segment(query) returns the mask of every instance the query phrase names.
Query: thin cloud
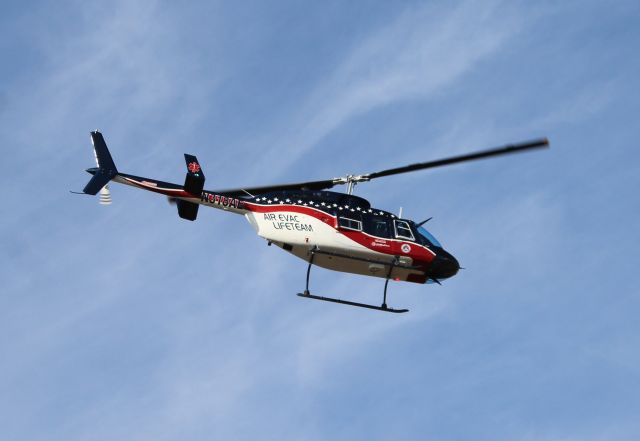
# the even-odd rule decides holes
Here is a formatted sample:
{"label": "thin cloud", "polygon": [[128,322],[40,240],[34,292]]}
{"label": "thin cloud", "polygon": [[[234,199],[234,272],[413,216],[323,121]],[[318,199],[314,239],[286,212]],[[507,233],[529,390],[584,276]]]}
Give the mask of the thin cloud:
{"label": "thin cloud", "polygon": [[[557,338],[549,330],[531,358],[519,359],[510,330],[535,334],[541,318],[522,313],[518,296],[505,294],[515,285],[538,305],[545,280],[559,277],[552,264],[539,264],[561,231],[548,219],[561,216],[562,204],[543,192],[523,197],[519,203],[489,201],[480,194],[477,203],[492,206],[479,214],[470,206],[451,208],[448,243],[463,244],[468,257],[495,267],[485,271],[473,267],[440,289],[411,284],[391,285],[391,305],[422,302],[404,318],[297,299],[293,292],[304,285],[305,263],[260,242],[240,218],[228,219],[213,210],[202,211],[197,223],[178,223],[174,207],[128,188],[118,187],[108,215],[87,208],[87,204],[40,193],[35,208],[25,208],[24,190],[5,203],[4,234],[13,251],[2,274],[14,297],[3,297],[4,350],[11,355],[3,368],[3,427],[8,437],[39,439],[178,439],[335,438],[338,433],[382,439],[420,433],[442,438],[448,433],[468,434],[471,426],[482,439],[504,430],[514,439],[523,431],[520,424],[536,410],[519,401],[529,379],[502,375],[525,368],[533,375]],[[82,166],[91,158],[85,125],[105,124],[121,128],[108,138],[128,139],[131,146],[145,134],[145,147],[128,153],[163,171],[162,150],[153,142],[163,138],[178,142],[189,128],[199,125],[215,97],[216,78],[205,81],[198,70],[183,71],[176,60],[198,63],[193,54],[178,53],[181,46],[170,38],[190,24],[164,16],[161,4],[113,8],[100,25],[50,46],[52,59],[30,95],[24,83],[18,90],[26,95],[11,120],[24,147],[34,135],[54,131],[57,141],[19,156],[39,159],[26,169],[11,166],[8,182],[60,183],[60,175],[77,166],[55,158],[81,126],[83,146],[60,154],[70,157],[83,149]],[[275,153],[251,151],[255,165],[243,163],[243,173],[276,176],[350,120],[397,101],[434,99],[463,81],[485,62],[489,63],[534,21],[529,13],[501,3],[482,4],[468,2],[451,9],[409,6],[382,29],[375,29],[333,67],[333,72],[305,96],[301,109],[284,109],[294,133],[278,130],[263,135],[289,155],[279,167],[265,172],[260,156]],[[373,302],[380,298],[383,280],[319,271],[312,283],[319,294],[352,296]],[[496,127],[469,116],[454,121],[436,144],[467,146]],[[586,297],[581,295],[569,310],[558,307],[558,295],[551,298],[554,309],[570,323]],[[505,279],[501,269],[510,257],[527,263]],[[632,414],[612,419],[626,429],[613,435],[632,433]],[[533,423],[553,428],[555,420],[534,414]],[[581,367],[567,358],[558,362],[565,370]],[[499,244],[492,242],[491,229],[503,232]],[[625,410],[608,398],[603,402],[615,411]],[[427,200],[410,209],[427,212]],[[506,377],[516,392],[499,385]],[[557,385],[570,378],[556,372]],[[85,22],[96,23],[89,12]],[[487,255],[497,247],[500,255]]]}
{"label": "thin cloud", "polygon": [[[440,93],[443,89],[459,80],[476,65],[509,42],[509,38],[522,31],[524,23],[519,10],[500,3],[465,2],[452,10],[443,11],[430,6],[410,7],[401,13],[386,28],[377,31],[356,46],[329,78],[311,93],[292,126],[297,128],[295,133],[275,137],[273,144],[286,151],[278,165],[273,167],[271,174],[276,175],[284,171],[327,135],[354,117],[390,103],[404,100],[419,99],[423,100]],[[275,151],[270,151],[265,156],[272,157]]]}

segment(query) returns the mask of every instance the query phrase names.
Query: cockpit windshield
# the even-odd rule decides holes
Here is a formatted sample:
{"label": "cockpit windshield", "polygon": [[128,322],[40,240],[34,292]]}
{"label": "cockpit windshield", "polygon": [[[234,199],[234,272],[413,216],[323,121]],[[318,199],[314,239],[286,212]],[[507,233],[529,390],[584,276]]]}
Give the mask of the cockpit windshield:
{"label": "cockpit windshield", "polygon": [[435,246],[442,248],[442,246],[438,240],[428,231],[425,228],[421,227],[417,227],[417,229],[418,233],[430,243]]}

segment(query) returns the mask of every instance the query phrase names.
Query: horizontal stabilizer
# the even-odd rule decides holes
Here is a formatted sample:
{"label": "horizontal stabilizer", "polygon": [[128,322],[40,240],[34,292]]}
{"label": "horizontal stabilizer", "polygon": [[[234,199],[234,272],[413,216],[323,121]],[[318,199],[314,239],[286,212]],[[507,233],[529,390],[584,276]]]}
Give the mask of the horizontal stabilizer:
{"label": "horizontal stabilizer", "polygon": [[194,221],[197,217],[198,209],[200,204],[190,202],[183,200],[178,200],[177,202],[178,212],[180,217],[187,220]]}

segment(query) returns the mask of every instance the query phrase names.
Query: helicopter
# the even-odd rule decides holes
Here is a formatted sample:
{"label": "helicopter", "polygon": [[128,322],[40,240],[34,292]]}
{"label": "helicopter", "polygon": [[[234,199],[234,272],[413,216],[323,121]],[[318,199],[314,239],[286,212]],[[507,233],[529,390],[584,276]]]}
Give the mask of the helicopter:
{"label": "helicopter", "polygon": [[[437,284],[456,275],[461,268],[458,261],[424,226],[431,218],[417,222],[371,206],[369,201],[352,193],[356,185],[376,179],[393,175],[548,147],[549,141],[543,138],[431,161],[418,163],[361,175],[349,175],[330,179],[255,187],[215,190],[204,190],[205,175],[195,155],[184,154],[187,171],[183,185],[122,173],[116,167],[102,134],[97,130],[90,133],[97,166],[86,170],[92,177],[82,191],[73,193],[91,195],[100,194],[100,204],[111,204],[110,181],[168,196],[170,203],[175,204],[180,218],[195,222],[201,205],[244,216],[259,237],[307,262],[306,285],[299,297],[394,313],[406,313],[408,309],[395,309],[387,306],[387,291],[389,280]],[[311,294],[309,287],[311,269],[313,265],[336,271],[385,278],[382,304],[370,304]],[[336,185],[347,185],[346,192],[328,191]]]}

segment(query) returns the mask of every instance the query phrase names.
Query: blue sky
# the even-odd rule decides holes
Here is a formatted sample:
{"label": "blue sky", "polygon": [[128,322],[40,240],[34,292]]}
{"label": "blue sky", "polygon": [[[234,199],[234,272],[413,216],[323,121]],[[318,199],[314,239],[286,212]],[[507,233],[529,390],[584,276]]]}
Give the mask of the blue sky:
{"label": "blue sky", "polygon": [[[638,151],[640,7],[637,2],[242,2],[165,3],[151,2],[8,2],[0,19],[0,144],[5,159],[0,166],[3,188],[0,269],[0,438],[10,440],[167,440],[254,439],[635,440],[640,432],[640,371],[637,272],[640,155]],[[88,131],[102,130],[120,171],[177,182],[184,178],[183,152],[197,154],[211,189],[325,178],[388,168],[545,135],[551,139],[551,150],[393,177],[356,187],[375,206],[420,220],[431,216],[430,229],[467,269],[441,286],[391,283],[389,305],[412,309],[401,316],[301,300],[293,295],[304,287],[305,263],[265,244],[242,218],[204,209],[195,223],[182,221],[162,197],[113,184],[111,207],[67,192],[83,188],[93,161]],[[383,281],[314,269],[311,288],[318,293],[377,303]]]}

